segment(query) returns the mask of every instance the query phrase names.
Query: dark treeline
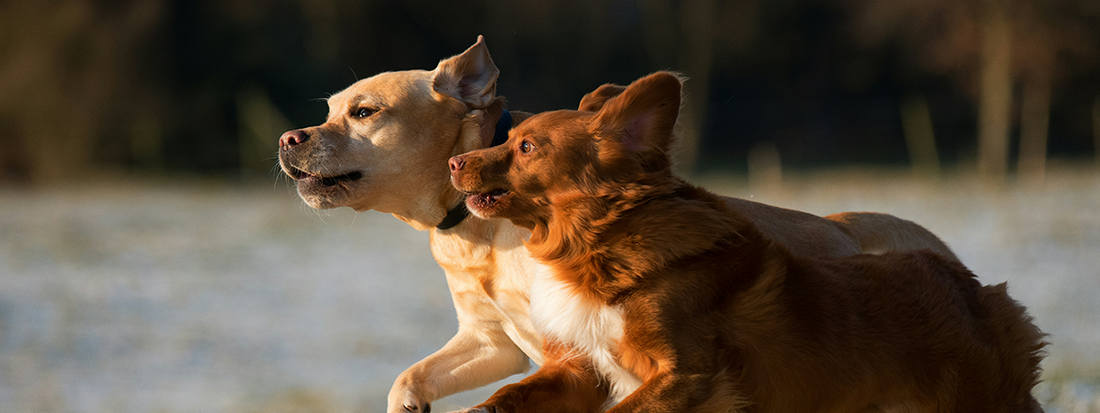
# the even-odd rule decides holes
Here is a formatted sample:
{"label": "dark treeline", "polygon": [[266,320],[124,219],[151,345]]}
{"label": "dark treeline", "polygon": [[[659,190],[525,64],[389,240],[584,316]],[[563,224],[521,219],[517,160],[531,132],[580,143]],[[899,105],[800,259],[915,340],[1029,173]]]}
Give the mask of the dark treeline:
{"label": "dark treeline", "polygon": [[111,0],[6,0],[0,7],[0,180],[40,182],[86,176],[90,171],[118,169],[138,172],[271,173],[277,137],[284,129],[319,124],[327,113],[323,98],[356,80],[386,70],[431,69],[442,58],[461,52],[483,34],[501,74],[498,90],[517,109],[537,111],[574,107],[583,94],[606,82],[625,83],[655,70],[674,69],[688,76],[681,159],[690,169],[744,168],[747,154],[760,143],[773,144],[785,165],[822,166],[843,164],[978,163],[997,174],[1026,169],[1028,154],[1083,158],[1095,156],[1100,137],[1100,3],[1089,0],[896,0],[777,1],[541,0],[506,2],[299,0]]}

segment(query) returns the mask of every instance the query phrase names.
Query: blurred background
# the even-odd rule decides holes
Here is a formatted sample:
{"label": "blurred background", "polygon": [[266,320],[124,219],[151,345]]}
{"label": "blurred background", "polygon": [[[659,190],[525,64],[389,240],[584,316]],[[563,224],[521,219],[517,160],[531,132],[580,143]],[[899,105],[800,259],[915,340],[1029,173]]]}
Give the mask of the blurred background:
{"label": "blurred background", "polygon": [[[310,210],[276,169],[277,138],[284,130],[320,124],[327,111],[323,98],[381,70],[433,69],[440,59],[459,53],[483,34],[500,74],[497,92],[515,109],[535,112],[576,106],[581,96],[606,82],[624,84],[656,70],[677,70],[688,77],[677,160],[679,171],[717,192],[821,214],[853,210],[878,210],[911,219],[933,230],[987,283],[1008,281],[1011,294],[1029,307],[1052,342],[1043,383],[1036,393],[1051,412],[1100,411],[1100,328],[1100,31],[1100,2],[1093,0],[744,0],[484,1],[220,0],[0,0],[0,367],[0,412],[382,411],[391,381],[401,370],[442,346],[457,326],[445,282],[427,249],[427,236],[382,213]],[[437,402],[440,411],[478,403],[498,385]]]}

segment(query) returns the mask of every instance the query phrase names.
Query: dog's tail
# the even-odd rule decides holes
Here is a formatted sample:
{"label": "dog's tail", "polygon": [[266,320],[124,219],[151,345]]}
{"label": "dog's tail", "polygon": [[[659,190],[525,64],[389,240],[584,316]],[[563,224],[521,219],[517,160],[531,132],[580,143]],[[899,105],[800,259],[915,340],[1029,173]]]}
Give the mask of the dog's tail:
{"label": "dog's tail", "polygon": [[[958,323],[951,331],[958,336],[970,335],[968,350],[957,353],[957,368],[952,374],[958,394],[955,403],[955,411],[979,411],[1013,413],[1043,413],[1042,407],[1032,395],[1032,390],[1040,381],[1042,370],[1039,364],[1045,356],[1046,335],[1039,330],[1025,307],[1008,295],[1006,283],[994,285],[982,285],[975,275],[961,263],[930,251],[922,251],[915,254],[924,256],[930,273],[950,274],[956,280],[950,289],[954,290],[953,304],[969,323]],[[941,322],[937,325],[950,325]]]}
{"label": "dog's tail", "polygon": [[946,244],[931,232],[916,223],[887,214],[868,212],[845,212],[825,216],[825,218],[836,222],[839,228],[858,241],[863,253],[879,254],[890,251],[903,251],[928,249],[952,260],[958,261],[958,259]]}
{"label": "dog's tail", "polygon": [[1035,413],[1044,411],[1031,394],[1032,388],[1039,383],[1041,374],[1040,362],[1046,354],[1044,348],[1046,335],[1039,330],[1025,308],[1007,294],[1007,288],[1005,282],[997,285],[985,286],[980,289],[977,297],[979,304],[987,313],[988,323],[996,340],[1001,362],[1000,386],[1005,395],[1010,395],[1002,401],[1008,408],[1004,411]]}

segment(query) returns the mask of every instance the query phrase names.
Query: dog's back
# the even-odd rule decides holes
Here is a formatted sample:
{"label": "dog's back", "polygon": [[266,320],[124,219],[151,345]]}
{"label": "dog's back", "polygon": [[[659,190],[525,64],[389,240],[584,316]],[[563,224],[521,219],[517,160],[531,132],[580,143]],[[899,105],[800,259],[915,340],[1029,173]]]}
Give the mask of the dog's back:
{"label": "dog's back", "polygon": [[[1043,336],[1021,306],[1007,295],[1005,285],[983,286],[966,267],[952,259],[927,250],[834,258],[804,258],[769,239],[750,221],[712,193],[689,185],[633,205],[617,224],[590,238],[606,241],[588,246],[610,254],[599,262],[631,259],[621,251],[639,246],[637,239],[644,239],[647,256],[664,264],[646,265],[641,261],[607,270],[605,284],[617,286],[604,305],[622,307],[626,333],[618,348],[620,362],[644,381],[658,376],[662,365],[681,377],[712,377],[695,383],[707,395],[690,402],[643,385],[614,411],[629,412],[657,403],[673,406],[751,406],[747,411],[772,412],[918,411],[923,412],[1037,412],[1042,410],[1030,393],[1039,378]],[[571,231],[581,234],[589,230],[578,221]]]}
{"label": "dog's back", "polygon": [[[730,334],[747,361],[742,382],[763,411],[821,411],[825,405],[844,409],[871,406],[887,411],[1020,412],[1043,411],[1029,392],[1039,379],[1043,336],[1020,305],[1007,295],[1005,285],[982,286],[971,272],[958,262],[928,251],[889,253],[880,256],[862,255],[837,259],[806,259],[793,256],[781,247],[739,249],[762,257],[756,280],[744,292],[731,294]],[[752,230],[742,230],[750,244],[769,242],[752,237]],[[760,314],[778,314],[768,325],[760,324]]]}

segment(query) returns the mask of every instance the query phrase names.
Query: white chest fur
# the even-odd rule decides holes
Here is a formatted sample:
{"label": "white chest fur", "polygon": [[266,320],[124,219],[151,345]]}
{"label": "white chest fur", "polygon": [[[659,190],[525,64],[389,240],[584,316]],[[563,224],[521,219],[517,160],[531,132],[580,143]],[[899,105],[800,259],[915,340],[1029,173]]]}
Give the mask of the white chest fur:
{"label": "white chest fur", "polygon": [[639,379],[618,364],[614,355],[624,333],[624,322],[621,308],[592,303],[578,298],[572,286],[558,280],[548,267],[542,267],[533,280],[530,297],[531,312],[535,327],[541,334],[571,346],[583,355],[591,359],[596,369],[611,385],[611,392],[607,407],[616,404],[639,387],[642,383]]}

